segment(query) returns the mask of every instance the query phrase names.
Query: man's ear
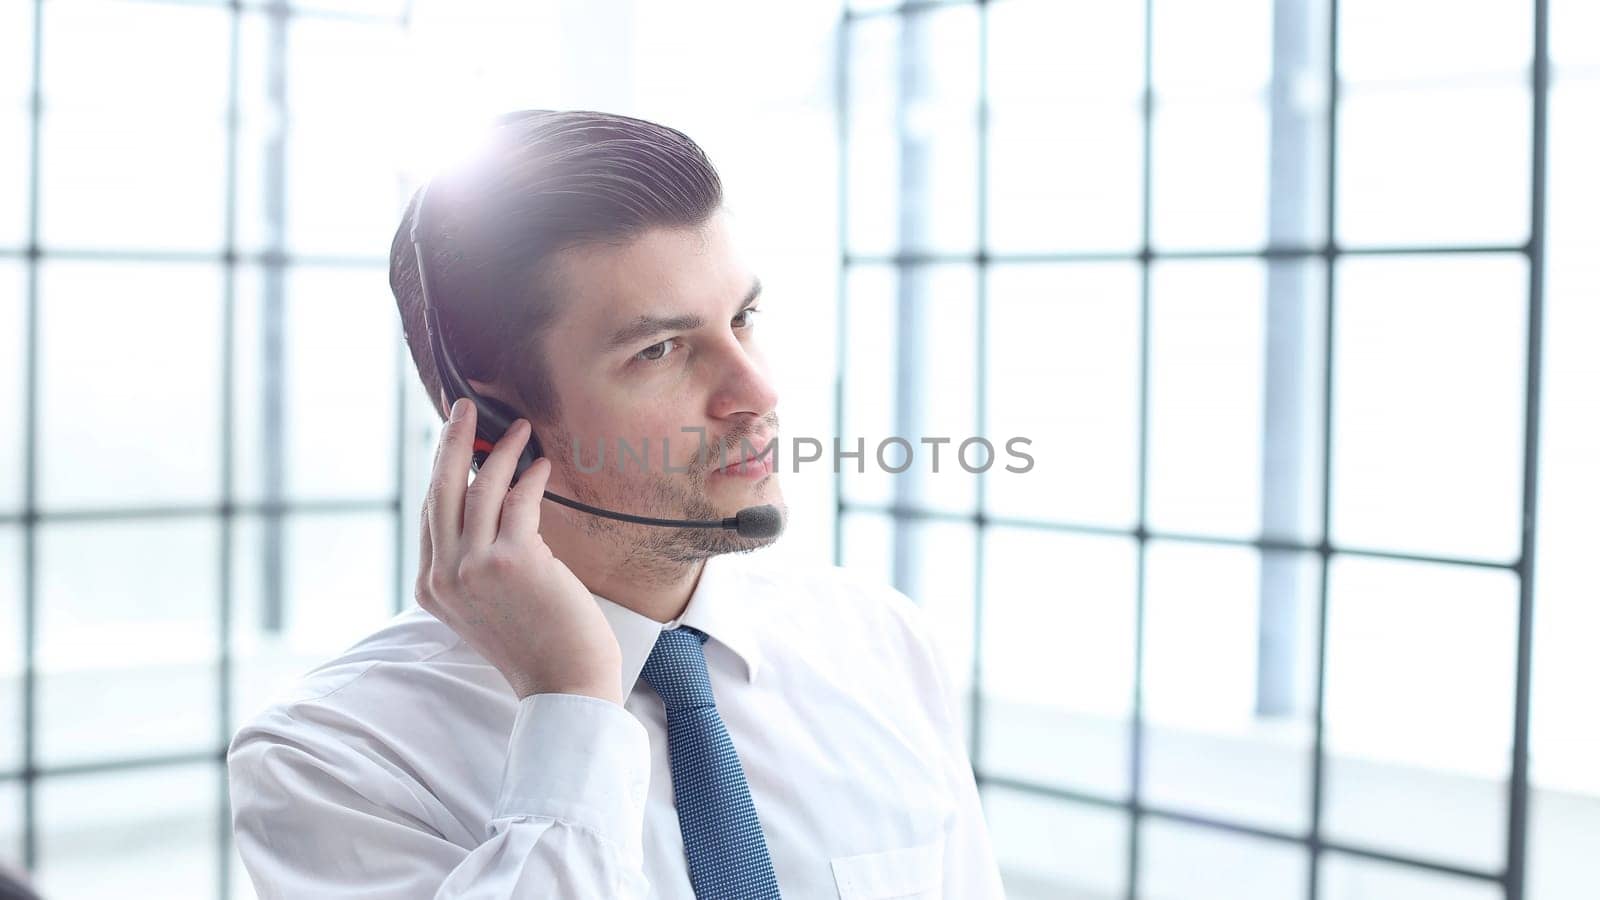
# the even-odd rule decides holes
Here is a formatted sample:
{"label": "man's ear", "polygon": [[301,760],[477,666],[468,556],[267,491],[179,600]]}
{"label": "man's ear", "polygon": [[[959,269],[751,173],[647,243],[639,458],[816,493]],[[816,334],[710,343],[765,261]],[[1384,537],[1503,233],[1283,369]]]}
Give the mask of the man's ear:
{"label": "man's ear", "polygon": [[[468,378],[468,386],[479,396],[497,401],[510,411],[512,418],[529,418],[526,412],[526,405],[519,393],[498,383],[482,382]],[[530,421],[537,431],[539,423]]]}
{"label": "man's ear", "polygon": [[497,383],[488,383],[469,378],[467,380],[468,385],[477,395],[497,400],[506,405],[515,408],[516,404]]}

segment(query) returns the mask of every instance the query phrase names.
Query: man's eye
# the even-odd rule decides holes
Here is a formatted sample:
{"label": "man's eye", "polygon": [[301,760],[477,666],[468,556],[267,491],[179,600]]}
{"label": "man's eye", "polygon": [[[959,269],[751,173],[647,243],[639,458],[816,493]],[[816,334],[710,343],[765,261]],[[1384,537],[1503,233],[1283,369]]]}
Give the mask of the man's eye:
{"label": "man's eye", "polygon": [[668,352],[667,348],[669,344],[674,344],[677,339],[668,339],[668,340],[655,344],[636,354],[635,358],[641,361],[650,362],[655,362],[665,358]]}
{"label": "man's eye", "polygon": [[748,321],[749,317],[761,312],[760,308],[752,307],[741,310],[735,318],[737,322],[741,318],[747,320],[735,327],[749,327],[752,323]]}

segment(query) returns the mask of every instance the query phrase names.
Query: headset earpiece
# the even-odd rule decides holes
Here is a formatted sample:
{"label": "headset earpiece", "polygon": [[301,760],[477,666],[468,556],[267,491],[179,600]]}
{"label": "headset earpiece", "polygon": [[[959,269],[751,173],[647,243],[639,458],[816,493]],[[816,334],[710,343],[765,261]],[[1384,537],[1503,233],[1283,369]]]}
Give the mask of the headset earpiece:
{"label": "headset earpiece", "polygon": [[[473,446],[473,468],[476,473],[485,461],[495,445],[518,417],[510,407],[492,398],[482,397],[474,393],[471,397],[478,406],[477,431]],[[512,486],[533,462],[542,455],[542,448],[536,435],[530,433],[513,473],[511,481]]]}

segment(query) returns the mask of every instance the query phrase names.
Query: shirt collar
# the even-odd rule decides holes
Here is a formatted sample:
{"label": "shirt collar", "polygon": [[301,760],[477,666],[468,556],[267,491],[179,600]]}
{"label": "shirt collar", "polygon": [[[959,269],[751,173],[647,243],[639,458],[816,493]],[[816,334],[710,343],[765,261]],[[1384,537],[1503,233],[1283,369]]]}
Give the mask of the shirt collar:
{"label": "shirt collar", "polygon": [[741,589],[744,583],[739,561],[732,558],[733,554],[723,554],[705,559],[698,582],[683,612],[677,619],[663,623],[636,612],[598,594],[591,593],[613,630],[621,651],[620,677],[624,698],[630,693],[662,631],[683,625],[692,626],[733,652],[745,665],[747,683],[754,682],[762,662],[756,624],[760,619],[753,608],[757,592]]}

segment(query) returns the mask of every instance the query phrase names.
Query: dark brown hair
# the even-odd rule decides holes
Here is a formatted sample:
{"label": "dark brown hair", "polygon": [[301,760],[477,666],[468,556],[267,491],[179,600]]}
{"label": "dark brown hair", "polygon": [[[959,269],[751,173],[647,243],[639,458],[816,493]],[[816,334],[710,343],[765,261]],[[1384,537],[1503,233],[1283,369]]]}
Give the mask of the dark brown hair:
{"label": "dark brown hair", "polygon": [[[651,228],[701,226],[722,203],[720,178],[701,148],[681,131],[637,118],[592,111],[523,110],[501,116],[485,147],[466,164],[434,176],[427,189],[420,237],[428,256],[429,291],[449,354],[465,378],[511,386],[528,416],[559,416],[560,405],[545,368],[541,337],[558,312],[560,280],[552,276],[551,257],[563,249],[589,244],[626,244]],[[422,382],[441,419],[448,417],[425,325],[411,227],[418,200],[413,194],[391,244],[389,281],[401,316],[405,339]]]}

